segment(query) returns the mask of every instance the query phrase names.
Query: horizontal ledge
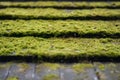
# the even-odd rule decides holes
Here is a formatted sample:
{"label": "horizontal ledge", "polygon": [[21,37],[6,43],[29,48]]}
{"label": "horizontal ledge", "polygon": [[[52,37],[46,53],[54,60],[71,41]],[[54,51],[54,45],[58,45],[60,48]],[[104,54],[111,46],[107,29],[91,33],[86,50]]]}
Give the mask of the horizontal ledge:
{"label": "horizontal ledge", "polygon": [[44,55],[40,57],[36,56],[0,56],[0,62],[7,62],[11,61],[26,62],[51,62],[66,63],[81,62],[87,61],[88,62],[97,62],[95,61],[104,62],[120,62],[120,56],[116,57],[112,57],[102,56],[96,56],[92,57],[92,56],[87,57],[77,56],[73,57],[73,56],[65,58],[67,57],[63,56],[52,56],[54,57],[44,56]]}
{"label": "horizontal ledge", "polygon": [[4,37],[2,36],[7,37],[24,37],[29,36],[36,37],[49,38],[55,37],[58,38],[71,38],[69,37],[78,38],[120,38],[120,33],[115,33],[117,34],[113,33],[115,34],[109,34],[105,32],[90,33],[83,34],[85,33],[81,34],[80,34],[76,32],[70,32],[55,34],[57,33],[46,33],[48,32],[44,33],[33,33],[35,32],[31,33],[27,33],[29,34],[23,33],[19,33],[15,32],[17,33],[3,34],[5,33],[1,34],[0,33],[0,37]]}
{"label": "horizontal ledge", "polygon": [[15,20],[20,19],[27,20],[36,19],[49,20],[70,20],[68,19],[73,20],[106,20],[110,21],[115,20],[120,20],[120,16],[78,16],[80,17],[76,16],[64,17],[50,17],[40,16],[36,17],[32,16],[21,16],[17,15],[19,16],[15,15],[16,16],[12,15],[0,15],[0,20]]}
{"label": "horizontal ledge", "polygon": [[100,8],[113,9],[120,9],[120,6],[104,6],[102,7],[103,6],[99,7],[85,6],[78,7],[66,6],[6,6],[0,5],[0,9],[5,8],[48,8],[61,9],[68,9],[72,10],[79,9],[91,9]]}

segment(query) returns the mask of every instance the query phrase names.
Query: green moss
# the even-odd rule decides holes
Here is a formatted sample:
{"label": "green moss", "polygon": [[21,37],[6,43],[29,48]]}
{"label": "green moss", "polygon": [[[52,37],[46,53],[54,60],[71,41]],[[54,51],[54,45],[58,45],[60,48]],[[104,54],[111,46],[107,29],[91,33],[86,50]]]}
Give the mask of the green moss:
{"label": "green moss", "polygon": [[17,71],[22,72],[24,72],[30,68],[30,66],[28,64],[24,63],[20,63],[18,64],[19,70]]}
{"label": "green moss", "polygon": [[100,20],[100,19],[104,20],[109,19],[107,20],[116,19],[114,20],[119,19],[120,13],[119,15],[120,10],[118,9],[94,9],[90,10],[92,9],[88,10],[90,9],[86,10],[74,10],[68,13],[67,11],[63,10],[62,10],[47,8],[46,9],[38,8],[33,9],[29,8],[25,9],[21,8],[4,8],[6,9],[1,9],[0,12],[0,18],[3,19],[28,19],[26,20],[33,19],[43,19],[47,20],[52,19],[52,20],[61,19],[63,20],[68,19],[84,19],[86,20],[93,19],[97,20],[96,19]]}
{"label": "green moss", "polygon": [[41,63],[37,65],[36,68],[36,72],[39,73],[40,72],[42,68],[47,68],[52,70],[56,70],[61,67],[59,64],[55,63]]}
{"label": "green moss", "polygon": [[111,68],[115,68],[116,66],[116,64],[114,63],[111,63],[107,64],[107,67]]}
{"label": "green moss", "polygon": [[93,65],[88,63],[80,63],[78,64],[74,64],[72,67],[74,71],[78,73],[83,72],[86,70],[84,69],[88,69],[93,67]]}
{"label": "green moss", "polygon": [[7,63],[4,64],[4,63],[1,64],[0,62],[0,70],[5,69],[7,69],[11,66],[12,62],[9,62]]}
{"label": "green moss", "polygon": [[45,63],[41,64],[48,68],[52,70],[56,70],[61,67],[60,65],[56,63],[57,64],[53,63],[55,64],[51,63]]}
{"label": "green moss", "polygon": [[43,80],[60,80],[58,75],[54,74],[49,74],[45,76],[44,75]]}
{"label": "green moss", "polygon": [[39,64],[36,66],[36,71],[37,73],[41,72],[41,71],[43,67],[43,65]]}
{"label": "green moss", "polygon": [[6,68],[6,65],[1,64],[3,65],[1,65],[0,63],[0,70],[3,70],[1,69]]}
{"label": "green moss", "polygon": [[[0,28],[1,26],[0,31],[0,36],[11,36],[15,37],[26,36],[31,36],[48,37],[119,37],[120,34],[119,30],[120,32],[120,25],[119,20],[117,21],[89,21],[88,20],[86,21],[65,20],[65,21],[60,20],[54,21],[48,20],[44,21],[46,20],[26,20],[28,21],[24,20],[0,20],[1,23]],[[103,43],[108,42],[108,41],[103,40],[105,41],[102,41]],[[59,46],[59,48],[63,48],[65,47]],[[8,31],[9,28],[12,31]],[[10,46],[5,46],[8,47],[12,47]],[[118,25],[117,27],[115,26]],[[34,48],[33,46],[32,48]],[[4,49],[3,51],[5,51]]]}
{"label": "green moss", "polygon": [[7,80],[20,80],[16,77],[8,77]]}
{"label": "green moss", "polygon": [[33,8],[37,7],[41,7],[54,8],[84,8],[82,7],[87,8],[115,8],[120,6],[120,2],[114,2],[116,1],[112,2],[111,3],[111,4],[107,2],[88,2],[90,3],[83,1],[85,2],[72,2],[68,1],[70,2],[66,2],[64,1],[63,3],[63,1],[59,3],[60,2],[54,1],[38,1],[36,2],[0,2],[0,6],[3,7],[17,7],[30,8],[35,7]]}
{"label": "green moss", "polygon": [[[120,47],[119,43],[120,41],[119,39],[115,39],[105,38],[110,40],[107,41],[105,45],[102,41],[106,39],[95,39],[88,38],[90,39],[84,38],[51,38],[47,39],[34,37],[23,37],[19,38],[11,37],[0,37],[0,46],[1,44],[0,55],[3,56],[8,56],[12,55],[17,56],[24,56],[35,55],[40,57],[41,60],[44,57],[52,59],[69,59],[73,58],[78,59],[83,58],[87,59],[89,57],[95,57],[93,58],[102,57],[108,57],[112,58],[119,57],[120,55]],[[15,52],[15,54],[7,53],[4,52],[3,49],[10,50],[13,52]],[[7,47],[7,46],[11,46],[12,47]],[[59,48],[59,47],[63,47],[64,48]],[[111,40],[111,42],[108,41]]]}
{"label": "green moss", "polygon": [[101,64],[97,67],[101,70],[105,70],[105,65],[103,64]]}

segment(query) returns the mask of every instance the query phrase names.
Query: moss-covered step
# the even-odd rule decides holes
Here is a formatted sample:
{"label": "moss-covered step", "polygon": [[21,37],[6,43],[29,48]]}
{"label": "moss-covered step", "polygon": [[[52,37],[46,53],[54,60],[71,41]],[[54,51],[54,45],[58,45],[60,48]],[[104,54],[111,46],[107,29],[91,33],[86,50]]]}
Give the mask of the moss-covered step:
{"label": "moss-covered step", "polygon": [[38,60],[41,61],[47,60],[54,61],[59,60],[57,61],[64,60],[69,60],[76,61],[81,59],[85,60],[90,59],[98,59],[104,60],[117,58],[116,59],[120,57],[120,39],[111,39],[107,38],[105,39],[95,39],[89,38],[91,39],[83,38],[65,38],[67,39],[61,38],[52,38],[48,39],[33,37],[24,37],[20,38],[10,37],[0,37],[0,56],[33,56],[37,56]]}
{"label": "moss-covered step", "polygon": [[120,8],[120,2],[114,2],[116,1],[112,2],[84,2],[86,1],[82,2],[72,2],[68,1],[70,2],[67,2],[63,1],[65,2],[51,1],[39,1],[35,2],[0,2],[0,7],[2,8],[11,7],[26,8],[49,8],[64,9],[85,9],[100,8],[110,8],[113,9],[111,8],[117,9],[115,8]]}
{"label": "moss-covered step", "polygon": [[49,37],[107,37],[116,38],[120,38],[120,21],[82,21],[68,20],[64,21],[60,20],[55,21],[47,20],[0,20],[0,36],[10,36],[14,37],[29,36],[36,36],[48,38]]}
{"label": "moss-covered step", "polygon": [[54,20],[59,19],[65,20],[63,19],[72,19],[87,20],[91,20],[89,19],[96,20],[113,20],[120,19],[120,9],[99,9],[83,10],[67,10],[65,9],[61,10],[50,8],[43,9],[41,8],[37,8],[33,9],[29,8],[26,9],[22,8],[4,8],[6,9],[1,9],[0,12],[0,19],[43,19],[47,20],[50,19]]}

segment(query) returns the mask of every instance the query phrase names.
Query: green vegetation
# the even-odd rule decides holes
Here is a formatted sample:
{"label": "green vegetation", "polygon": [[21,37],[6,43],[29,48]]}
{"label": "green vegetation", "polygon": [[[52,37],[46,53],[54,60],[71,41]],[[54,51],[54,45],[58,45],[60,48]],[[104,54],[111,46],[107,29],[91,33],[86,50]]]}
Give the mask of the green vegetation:
{"label": "green vegetation", "polygon": [[49,74],[45,76],[44,76],[43,80],[60,80],[58,75],[54,74]]}
{"label": "green vegetation", "polygon": [[105,65],[103,64],[101,64],[97,67],[101,70],[104,71],[105,69]]}
{"label": "green vegetation", "polygon": [[[120,57],[120,6],[120,2],[114,1],[107,3],[109,2],[71,2],[67,1],[59,2],[53,1],[21,2],[8,2],[0,1],[0,52],[0,56],[9,56],[12,58],[13,56],[18,57],[32,56],[40,60],[51,60],[56,61],[60,60],[61,62],[67,60],[75,61],[81,59],[88,60],[88,58],[93,59],[93,58],[98,59],[107,59],[116,58]],[[51,69],[55,69],[59,67],[57,64],[54,66],[50,64],[45,64],[45,66],[49,66]],[[22,64],[24,65],[19,67],[29,68],[27,67],[27,65]],[[79,66],[78,64],[77,67],[74,67],[76,70]],[[26,70],[20,70],[24,72]]]}
{"label": "green vegetation", "polygon": [[116,64],[112,63],[108,63],[110,64],[107,64],[107,68],[112,68],[110,69],[115,68],[117,67]]}
{"label": "green vegetation", "polygon": [[43,21],[45,20],[0,20],[0,36],[12,36],[16,37],[25,36],[32,36],[49,37],[110,37],[119,38],[120,36],[120,25],[119,21],[88,21],[90,20],[86,21],[82,21],[68,20],[64,21],[60,20],[55,21],[49,20]]}
{"label": "green vegetation", "polygon": [[61,67],[60,66],[60,65],[56,63],[57,64],[53,63],[55,64],[51,63],[44,63],[41,65],[43,65],[48,68],[52,70],[56,70]]}
{"label": "green vegetation", "polygon": [[0,55],[3,56],[9,55],[10,56],[24,56],[35,55],[39,57],[39,59],[43,59],[41,58],[46,57],[53,59],[59,59],[63,58],[66,59],[70,58],[74,58],[78,59],[83,57],[85,60],[88,57],[95,57],[93,58],[102,57],[119,57],[120,55],[120,39],[90,39],[83,38],[85,39],[79,38],[70,38],[66,39],[60,38],[62,39],[54,38],[46,39],[42,38],[32,37],[24,37],[20,38],[6,37],[0,37]]}
{"label": "green vegetation", "polygon": [[75,64],[72,66],[73,70],[77,73],[84,72],[85,70],[86,69],[93,68],[93,65],[88,63],[81,63],[79,64]]}
{"label": "green vegetation", "polygon": [[24,72],[31,67],[26,63],[19,63],[17,66],[19,67],[18,72]]}
{"label": "green vegetation", "polygon": [[89,19],[87,20],[92,19],[101,19],[105,20],[118,19],[120,18],[120,10],[118,9],[100,9],[84,10],[71,10],[73,11],[65,10],[60,10],[48,8],[45,9],[39,8],[32,9],[30,8],[25,9],[21,8],[4,8],[6,9],[1,9],[0,12],[0,18],[3,19],[54,19],[52,20],[57,19],[87,19],[85,20]]}
{"label": "green vegetation", "polygon": [[45,68],[52,70],[56,70],[61,67],[61,65],[56,63],[41,63],[37,65],[36,68],[36,72],[39,73],[43,67],[44,68],[47,69]]}
{"label": "green vegetation", "polygon": [[0,70],[4,70],[2,69],[9,68],[11,66],[11,62],[9,62],[5,64],[4,63],[0,63]]}
{"label": "green vegetation", "polygon": [[28,8],[35,8],[39,7],[44,8],[63,8],[61,9],[66,8],[75,8],[73,9],[78,8],[120,8],[120,2],[108,2],[110,3],[106,2],[65,2],[51,1],[39,1],[35,2],[0,2],[0,6],[3,7],[13,7]]}
{"label": "green vegetation", "polygon": [[7,80],[20,80],[16,77],[8,77]]}

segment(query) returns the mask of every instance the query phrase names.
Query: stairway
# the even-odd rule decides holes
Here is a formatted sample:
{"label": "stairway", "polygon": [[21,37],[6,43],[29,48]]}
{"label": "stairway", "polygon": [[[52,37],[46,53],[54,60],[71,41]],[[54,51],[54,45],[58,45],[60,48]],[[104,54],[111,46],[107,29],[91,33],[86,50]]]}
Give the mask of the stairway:
{"label": "stairway", "polygon": [[[114,1],[0,1],[0,63],[0,80],[120,80],[120,70],[119,66],[120,58],[120,1]],[[52,69],[49,68],[48,65],[52,66]],[[51,62],[49,63],[43,63],[45,62]]]}

